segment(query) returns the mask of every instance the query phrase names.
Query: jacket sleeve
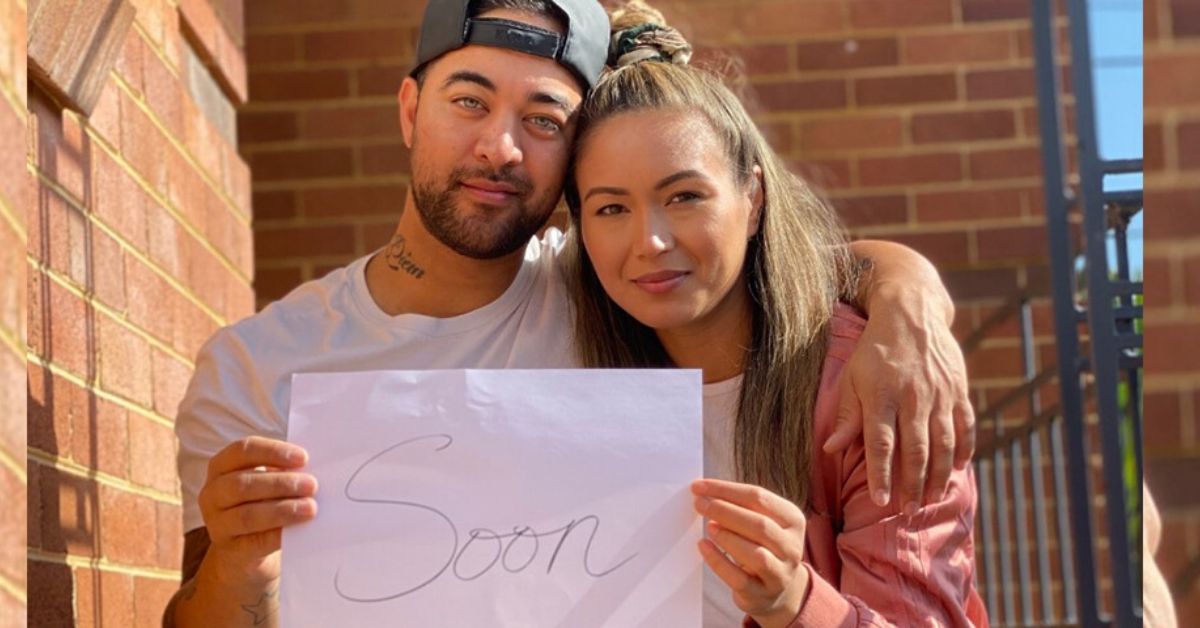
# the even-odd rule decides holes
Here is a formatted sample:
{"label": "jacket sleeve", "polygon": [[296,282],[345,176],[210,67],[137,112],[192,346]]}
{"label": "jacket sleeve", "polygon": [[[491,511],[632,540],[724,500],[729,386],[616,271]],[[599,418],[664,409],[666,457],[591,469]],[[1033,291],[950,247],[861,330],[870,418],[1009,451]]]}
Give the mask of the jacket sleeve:
{"label": "jacket sleeve", "polygon": [[[975,496],[970,470],[954,472],[948,493],[942,501],[926,506],[910,519],[892,509],[877,507],[869,500],[864,459],[847,480],[846,525],[837,538],[837,550],[842,562],[840,582],[832,583],[806,564],[811,583],[808,596],[790,627],[825,626],[844,628],[907,626],[962,626],[981,625],[982,605],[973,587],[973,542],[971,536]],[[747,617],[745,628],[757,627],[757,623]]]}
{"label": "jacket sleeve", "polygon": [[[953,471],[946,495],[906,518],[896,503],[879,508],[869,498],[865,446],[861,437],[844,451],[828,455],[818,449],[814,452],[813,467],[819,465],[834,523],[832,553],[839,568],[819,571],[806,563],[811,582],[809,592],[792,626],[874,627],[879,626],[987,626],[986,612],[974,585],[974,547],[972,534],[977,498],[972,468]],[[837,314],[817,399],[815,423],[822,427],[815,442],[822,442],[824,434],[836,420],[838,381],[865,322],[848,315],[843,307]]]}

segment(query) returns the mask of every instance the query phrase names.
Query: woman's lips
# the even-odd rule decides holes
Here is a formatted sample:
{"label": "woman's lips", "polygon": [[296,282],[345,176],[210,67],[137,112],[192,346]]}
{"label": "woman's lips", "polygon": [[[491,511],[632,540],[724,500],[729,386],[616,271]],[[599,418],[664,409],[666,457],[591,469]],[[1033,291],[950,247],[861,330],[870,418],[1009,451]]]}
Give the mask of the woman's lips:
{"label": "woman's lips", "polygon": [[685,271],[659,271],[642,275],[633,280],[636,285],[646,291],[652,294],[661,294],[669,292],[681,284],[686,278],[689,273]]}

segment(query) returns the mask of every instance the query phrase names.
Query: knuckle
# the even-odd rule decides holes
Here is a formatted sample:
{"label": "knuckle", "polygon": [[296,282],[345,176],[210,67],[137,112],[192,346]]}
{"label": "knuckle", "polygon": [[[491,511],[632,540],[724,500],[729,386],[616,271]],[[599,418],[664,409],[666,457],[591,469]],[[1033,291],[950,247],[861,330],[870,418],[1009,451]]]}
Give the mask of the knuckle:
{"label": "knuckle", "polygon": [[258,523],[259,517],[257,509],[252,507],[244,507],[239,510],[238,518],[243,530],[249,531],[256,529],[256,524]]}
{"label": "knuckle", "polygon": [[771,522],[764,517],[757,520],[752,527],[755,534],[764,539],[773,537],[773,530]]}
{"label": "knuckle", "polygon": [[751,555],[750,566],[755,573],[766,573],[771,563],[772,553],[767,549],[761,546],[754,549]]}
{"label": "knuckle", "polygon": [[907,443],[904,448],[904,455],[906,460],[910,462],[922,462],[928,459],[930,449],[928,443],[924,442]]}
{"label": "knuckle", "polygon": [[240,497],[249,496],[254,489],[256,477],[255,479],[251,474],[243,473],[237,476],[234,487]]}
{"label": "knuckle", "polygon": [[893,440],[889,435],[877,434],[869,438],[865,445],[869,454],[875,457],[880,458],[890,455],[893,449]]}
{"label": "knuckle", "polygon": [[755,506],[759,508],[765,508],[769,507],[770,501],[770,493],[764,488],[760,487],[756,487],[753,492],[751,497]]}

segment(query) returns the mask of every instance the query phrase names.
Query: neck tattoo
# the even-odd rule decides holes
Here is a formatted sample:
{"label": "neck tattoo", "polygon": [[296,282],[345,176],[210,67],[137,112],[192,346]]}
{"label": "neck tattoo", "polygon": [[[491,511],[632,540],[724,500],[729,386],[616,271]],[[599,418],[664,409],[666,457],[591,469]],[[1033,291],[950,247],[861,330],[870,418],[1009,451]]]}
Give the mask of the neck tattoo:
{"label": "neck tattoo", "polygon": [[424,269],[414,262],[411,255],[406,249],[406,241],[404,237],[400,235],[396,235],[391,241],[386,249],[385,256],[388,266],[394,271],[402,271],[418,279],[422,278],[425,273]]}

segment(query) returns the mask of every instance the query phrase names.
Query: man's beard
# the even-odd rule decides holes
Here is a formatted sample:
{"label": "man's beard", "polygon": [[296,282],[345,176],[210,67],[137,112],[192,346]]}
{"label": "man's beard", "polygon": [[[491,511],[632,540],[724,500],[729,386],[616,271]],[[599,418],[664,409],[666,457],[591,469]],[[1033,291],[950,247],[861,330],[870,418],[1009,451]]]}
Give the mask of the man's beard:
{"label": "man's beard", "polygon": [[[425,228],[439,241],[459,254],[470,258],[484,260],[504,257],[522,248],[545,223],[554,209],[556,200],[543,197],[529,199],[533,186],[529,181],[505,170],[497,171],[487,168],[455,168],[442,183],[419,175],[414,167],[413,191],[416,209]],[[475,215],[464,217],[459,215],[455,195],[464,179],[485,179],[510,185],[516,190],[512,201],[516,206],[495,209],[496,216],[481,218]]]}

